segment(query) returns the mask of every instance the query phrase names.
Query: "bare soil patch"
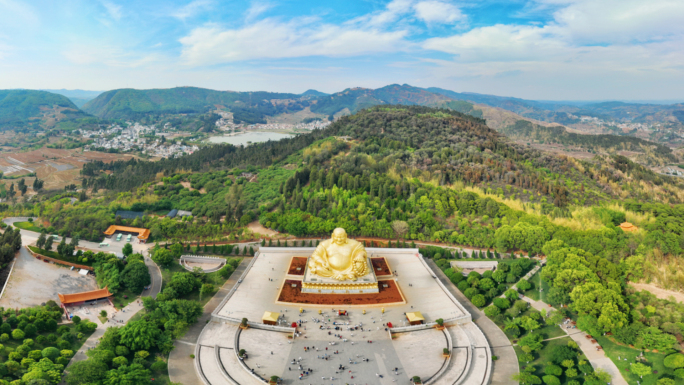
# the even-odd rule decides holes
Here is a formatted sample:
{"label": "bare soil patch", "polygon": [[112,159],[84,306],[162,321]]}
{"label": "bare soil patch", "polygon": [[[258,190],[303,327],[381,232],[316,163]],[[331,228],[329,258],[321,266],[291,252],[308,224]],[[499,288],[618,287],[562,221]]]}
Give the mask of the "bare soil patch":
{"label": "bare soil patch", "polygon": [[248,229],[252,231],[253,233],[258,234],[269,236],[277,235],[279,233],[278,232],[267,228],[260,224],[258,220],[252,222],[248,224]]}
{"label": "bare soil patch", "polygon": [[[388,280],[379,282],[379,293],[367,294],[323,294],[301,293],[301,281],[297,280],[285,280],[277,302],[319,305],[371,305],[397,303],[403,303],[404,299],[400,292],[398,286],[394,280]],[[382,286],[387,285],[387,287]]]}
{"label": "bare soil patch", "polygon": [[392,272],[389,265],[384,257],[380,257],[376,258],[371,258],[371,262],[376,276],[379,277],[387,276],[391,276]]}
{"label": "bare soil patch", "polygon": [[639,283],[630,283],[628,284],[638,290],[645,290],[650,292],[660,299],[669,299],[669,297],[673,297],[678,302],[684,303],[684,293],[676,291],[662,289],[653,284]]}
{"label": "bare soil patch", "polygon": [[306,265],[308,258],[304,257],[293,257],[290,264],[288,271],[289,276],[290,275],[298,275],[303,276]]}

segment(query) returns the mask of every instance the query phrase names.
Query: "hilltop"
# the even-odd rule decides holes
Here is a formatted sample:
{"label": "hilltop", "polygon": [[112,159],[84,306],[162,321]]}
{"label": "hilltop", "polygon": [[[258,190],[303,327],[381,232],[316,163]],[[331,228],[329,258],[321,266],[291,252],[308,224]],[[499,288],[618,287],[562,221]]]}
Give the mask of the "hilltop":
{"label": "hilltop", "polygon": [[65,96],[43,91],[31,90],[0,90],[0,129],[12,129],[16,130],[29,129],[62,128],[67,129],[72,127],[77,121],[93,123],[87,114],[83,113],[71,100]]}

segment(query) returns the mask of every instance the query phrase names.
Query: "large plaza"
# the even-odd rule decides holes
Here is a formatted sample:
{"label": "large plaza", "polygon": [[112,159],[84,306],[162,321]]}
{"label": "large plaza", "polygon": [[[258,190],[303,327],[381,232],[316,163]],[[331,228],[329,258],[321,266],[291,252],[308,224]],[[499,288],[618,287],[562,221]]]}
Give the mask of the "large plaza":
{"label": "large plaza", "polygon": [[[305,268],[301,261],[313,254],[315,248],[270,248],[262,247],[235,286],[216,309],[200,337],[196,349],[195,367],[205,384],[255,384],[267,382],[275,375],[284,384],[379,384],[406,383],[416,375],[425,384],[488,384],[491,372],[491,352],[485,336],[471,320],[470,314],[449,292],[435,276],[416,249],[366,248],[381,293],[359,294],[316,294],[300,292]],[[444,319],[444,328],[437,327],[437,319]],[[266,314],[272,314],[274,322],[267,322]],[[248,326],[239,327],[246,317]],[[246,357],[239,357],[243,349]]]}

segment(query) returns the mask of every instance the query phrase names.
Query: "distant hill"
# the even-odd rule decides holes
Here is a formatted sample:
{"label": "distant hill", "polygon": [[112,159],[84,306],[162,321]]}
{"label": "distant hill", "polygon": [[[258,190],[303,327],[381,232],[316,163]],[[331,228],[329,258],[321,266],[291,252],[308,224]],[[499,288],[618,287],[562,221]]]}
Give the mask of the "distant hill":
{"label": "distant hill", "polygon": [[316,97],[325,96],[329,95],[329,94],[312,89],[310,89],[301,94],[301,96],[305,96]]}
{"label": "distant hill", "polygon": [[384,104],[419,105],[426,106],[440,106],[452,100],[448,97],[405,84],[403,85],[393,84],[388,86],[376,89],[358,88],[352,88],[336,93],[318,98],[315,104],[311,106],[311,112],[333,115],[341,112],[354,113],[362,109],[377,105]]}
{"label": "distant hill", "polygon": [[51,128],[57,126],[73,127],[72,123],[78,120],[89,119],[74,103],[65,96],[43,91],[31,90],[0,90],[0,129]]}
{"label": "distant hill", "polygon": [[594,135],[578,134],[569,132],[563,126],[546,127],[523,120],[519,120],[514,124],[503,128],[498,131],[510,138],[545,144],[561,144],[567,146],[574,146],[595,152],[605,151],[611,153],[616,153],[620,151],[630,151],[649,155],[661,164],[678,162],[677,158],[670,147],[631,136],[613,135]]}
{"label": "distant hill", "polygon": [[79,108],[83,107],[87,102],[93,99],[102,93],[102,91],[95,91],[75,89],[74,90],[60,89],[45,89],[41,90],[65,96],[68,98]]}
{"label": "distant hill", "polygon": [[[264,117],[291,110],[298,111],[309,105],[305,100],[300,103],[295,102],[302,98],[298,95],[294,94],[259,92],[243,92],[221,91],[191,87],[177,87],[179,88],[142,90],[130,89],[120,89],[105,92],[83,106],[83,110],[98,117],[108,119],[137,119],[150,114],[183,114],[204,113],[217,108],[224,108],[233,112],[235,120],[250,123],[265,123]],[[272,103],[273,100],[280,100],[284,103]]]}

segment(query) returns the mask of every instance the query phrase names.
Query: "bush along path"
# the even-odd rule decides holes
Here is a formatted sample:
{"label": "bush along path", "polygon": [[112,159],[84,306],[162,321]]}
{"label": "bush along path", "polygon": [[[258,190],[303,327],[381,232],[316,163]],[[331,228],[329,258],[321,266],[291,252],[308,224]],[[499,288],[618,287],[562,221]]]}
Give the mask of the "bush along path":
{"label": "bush along path", "polygon": [[[109,314],[107,322],[96,329],[95,331],[86,341],[70,362],[66,370],[68,372],[70,366],[77,362],[82,361],[87,359],[86,352],[96,346],[108,327],[117,326],[123,326],[143,308],[143,304],[142,299],[132,302],[114,314]],[[144,291],[140,297],[150,297],[154,298],[160,293],[162,286],[162,276],[159,268],[149,256],[145,256],[144,261],[149,270],[152,282],[149,289]]]}
{"label": "bush along path", "polygon": [[[597,344],[591,343],[591,339],[587,338],[588,334],[561,323],[560,327],[566,334],[576,342],[593,367],[596,369],[600,368],[612,376],[611,385],[628,385],[627,381],[623,378],[619,370],[612,360],[606,356],[604,350],[597,350]],[[556,309],[543,302],[534,300],[522,295],[522,299],[530,304],[534,308],[540,311],[543,310],[547,313]]]}

